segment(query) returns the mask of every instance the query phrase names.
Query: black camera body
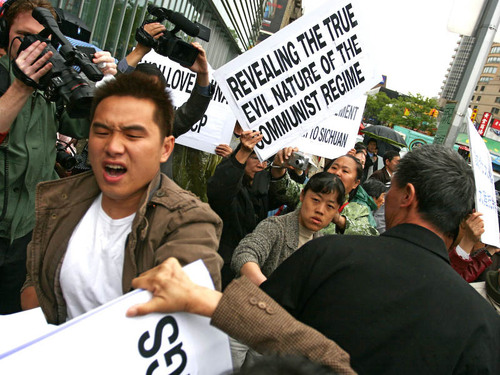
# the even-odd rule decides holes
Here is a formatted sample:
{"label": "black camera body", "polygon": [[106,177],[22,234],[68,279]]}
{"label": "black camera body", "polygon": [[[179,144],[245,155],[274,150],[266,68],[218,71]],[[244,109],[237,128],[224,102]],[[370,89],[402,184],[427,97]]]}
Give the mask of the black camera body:
{"label": "black camera body", "polygon": [[155,51],[161,55],[168,57],[172,60],[182,65],[189,66],[193,65],[197,57],[199,52],[196,48],[189,44],[181,40],[176,37],[167,37],[168,31],[165,35],[161,36],[158,41],[158,45]]}
{"label": "black camera body", "polygon": [[60,164],[65,170],[70,171],[74,168],[77,163],[77,161],[75,157],[71,154],[66,152],[67,146],[63,145],[64,144],[57,143],[56,146],[56,162]]}
{"label": "black camera body", "polygon": [[[145,20],[141,26],[136,30],[136,39],[139,43],[152,48],[159,54],[165,56],[178,63],[184,66],[192,66],[197,58],[199,50],[175,35],[181,30],[193,37],[198,37],[208,42],[210,38],[210,29],[196,22],[192,22],[181,14],[164,8],[148,5],[148,13],[156,18],[149,20]],[[156,40],[144,30],[144,25],[154,22],[162,22],[166,20],[174,24],[173,30],[167,30],[161,37]]]}
{"label": "black camera body", "polygon": [[[41,54],[39,58],[50,50],[53,54],[49,61],[54,67],[40,79],[38,84],[25,75],[13,61],[13,69],[15,76],[27,85],[43,91],[46,98],[51,101],[62,100],[70,117],[78,118],[87,116],[90,110],[94,89],[88,83],[72,66],[79,66],[87,78],[95,82],[103,78],[102,72],[98,69],[96,64],[92,63],[88,55],[74,48],[60,31],[54,18],[48,9],[36,7],[32,13],[34,18],[45,27],[38,35],[27,35],[23,38],[18,50],[18,54],[37,40],[47,43],[47,46]],[[60,45],[59,51],[55,48]],[[47,39],[50,34],[52,39]]]}

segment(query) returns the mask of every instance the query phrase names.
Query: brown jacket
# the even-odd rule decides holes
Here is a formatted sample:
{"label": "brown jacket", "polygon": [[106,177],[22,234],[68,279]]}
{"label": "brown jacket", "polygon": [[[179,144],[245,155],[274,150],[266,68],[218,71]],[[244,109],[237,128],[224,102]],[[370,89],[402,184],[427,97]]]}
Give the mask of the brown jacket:
{"label": "brown jacket", "polygon": [[[166,176],[158,173],[150,184],[142,199],[126,243],[122,283],[124,294],[131,290],[131,282],[133,278],[159,264],[169,257],[176,257],[183,266],[201,258],[210,272],[216,289],[220,290],[220,270],[222,266],[222,259],[217,253],[222,227],[221,219],[205,204],[192,194],[180,188]],[[60,324],[66,321],[66,306],[60,285],[59,276],[67,246],[74,229],[100,192],[92,171],[60,180],[44,182],[37,186],[36,205],[36,220],[32,241],[28,246],[27,277],[24,287],[34,286],[41,306],[49,323]]]}
{"label": "brown jacket", "polygon": [[382,167],[384,168],[378,170],[374,172],[373,173],[369,178],[377,179],[385,184],[391,182],[391,177],[387,171],[386,167]]}
{"label": "brown jacket", "polygon": [[227,286],[211,320],[211,324],[225,332],[229,335],[263,354],[283,354],[304,356],[313,361],[329,366],[339,374],[357,374],[350,366],[350,356],[337,344],[314,329],[298,321],[263,291],[244,276],[233,281]]}

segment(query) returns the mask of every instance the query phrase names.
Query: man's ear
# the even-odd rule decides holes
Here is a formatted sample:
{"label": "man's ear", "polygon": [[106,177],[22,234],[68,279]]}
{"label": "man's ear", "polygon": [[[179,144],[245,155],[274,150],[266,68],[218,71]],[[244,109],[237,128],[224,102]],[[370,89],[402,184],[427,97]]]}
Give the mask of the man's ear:
{"label": "man's ear", "polygon": [[173,151],[175,142],[175,138],[172,136],[167,136],[166,138],[165,136],[162,146],[162,152],[160,161],[163,163],[163,162],[167,161],[167,160]]}
{"label": "man's ear", "polygon": [[404,193],[401,198],[400,207],[409,207],[413,205],[418,205],[415,188],[413,184],[409,183],[407,183],[403,190],[404,190]]}
{"label": "man's ear", "polygon": [[300,194],[300,202],[304,202],[303,201],[305,194],[304,190],[302,190]]}

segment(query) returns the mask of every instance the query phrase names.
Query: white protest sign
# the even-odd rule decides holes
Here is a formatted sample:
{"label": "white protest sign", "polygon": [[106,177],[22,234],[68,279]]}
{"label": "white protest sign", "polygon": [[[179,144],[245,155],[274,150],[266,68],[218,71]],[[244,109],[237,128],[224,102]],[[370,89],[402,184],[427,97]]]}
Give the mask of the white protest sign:
{"label": "white protest sign", "polygon": [[473,169],[476,187],[476,194],[475,199],[476,211],[483,214],[482,218],[484,222],[484,227],[485,231],[481,237],[482,242],[493,246],[500,247],[497,209],[496,196],[493,176],[491,156],[482,138],[478,133],[470,119],[472,112],[469,108],[467,117],[469,138],[470,142],[471,163]]}
{"label": "white protest sign", "polygon": [[[141,317],[129,318],[125,316],[127,309],[133,305],[147,301],[152,297],[148,291],[136,290],[68,322],[58,327],[50,333],[11,351],[0,355],[0,374],[7,374],[125,374],[219,374],[226,373],[232,369],[228,336],[210,325],[208,318],[185,313],[165,314],[152,314]],[[213,287],[209,274],[202,261],[198,261],[184,268],[193,281],[198,283],[196,278],[205,280],[202,285]]]}
{"label": "white protest sign", "polygon": [[366,95],[361,95],[350,100],[348,104],[337,109],[332,109],[330,117],[314,127],[303,135],[296,145],[300,151],[322,157],[332,159],[345,154],[349,150],[353,148],[356,141],[356,137],[360,126],[366,101]]}
{"label": "white protest sign", "polygon": [[40,307],[29,310],[23,311],[17,313],[5,315],[0,315],[0,355],[12,349],[12,348],[20,346],[27,342],[35,339],[53,330],[55,326],[49,325],[46,321],[45,317]]}
{"label": "white protest sign", "polygon": [[257,144],[255,150],[261,160],[270,157],[283,147],[296,145],[298,137],[330,116],[329,108],[335,105],[346,105],[348,101],[373,87],[381,79],[375,77],[374,64],[369,61],[367,48],[369,48],[363,12],[362,2],[358,0],[336,0],[327,2],[315,11],[300,18],[256,46],[217,70],[214,75],[243,129],[259,130],[263,135],[263,140]]}
{"label": "white protest sign", "polygon": [[[200,121],[191,127],[191,130],[176,139],[176,143],[199,150],[215,154],[215,147],[222,143],[229,144],[232,136],[236,119],[230,108],[228,103],[218,85],[216,85],[210,105]],[[196,77],[196,73],[163,56],[152,51],[145,55],[141,62],[155,63],[163,73],[166,80],[168,89],[172,96],[174,106],[179,107],[188,100],[193,89],[195,89]]]}

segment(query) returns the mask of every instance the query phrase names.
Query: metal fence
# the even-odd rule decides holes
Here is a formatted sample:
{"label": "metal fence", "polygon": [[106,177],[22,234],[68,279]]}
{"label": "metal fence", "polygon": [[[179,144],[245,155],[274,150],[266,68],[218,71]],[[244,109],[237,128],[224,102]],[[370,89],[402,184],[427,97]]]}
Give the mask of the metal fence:
{"label": "metal fence", "polygon": [[[113,56],[120,60],[130,52],[135,45],[135,30],[142,22],[146,16],[148,3],[182,13],[190,20],[199,22],[211,29],[211,38],[209,43],[200,41],[207,52],[207,58],[212,67],[216,69],[242,52],[252,47],[257,39],[260,26],[262,22],[264,0],[157,0],[153,1],[137,0],[51,0],[53,5],[63,9],[80,18],[91,29],[91,42],[100,48],[110,51]],[[180,32],[180,37],[187,41],[194,39]]]}

